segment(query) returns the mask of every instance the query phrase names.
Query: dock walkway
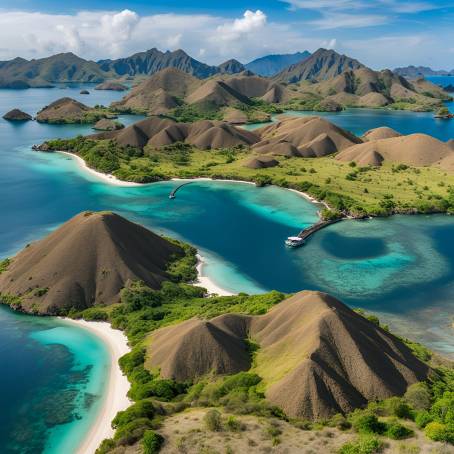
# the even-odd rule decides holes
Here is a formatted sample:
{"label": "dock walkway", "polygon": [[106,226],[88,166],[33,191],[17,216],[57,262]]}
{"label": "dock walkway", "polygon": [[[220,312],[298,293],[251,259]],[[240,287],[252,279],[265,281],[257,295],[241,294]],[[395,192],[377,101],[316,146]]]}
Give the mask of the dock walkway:
{"label": "dock walkway", "polygon": [[328,226],[338,222],[342,220],[340,219],[333,219],[335,220],[322,221],[322,220],[318,222],[310,227],[303,229],[298,235],[298,237],[304,240],[307,240],[311,235],[320,230]]}

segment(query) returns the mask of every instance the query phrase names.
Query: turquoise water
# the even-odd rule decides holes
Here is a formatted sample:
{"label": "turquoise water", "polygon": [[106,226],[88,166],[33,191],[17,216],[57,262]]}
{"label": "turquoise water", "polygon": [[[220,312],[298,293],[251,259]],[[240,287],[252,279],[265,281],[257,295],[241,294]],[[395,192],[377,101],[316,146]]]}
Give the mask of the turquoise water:
{"label": "turquoise water", "polygon": [[[454,137],[454,120],[434,119],[434,114],[430,112],[414,113],[415,112],[396,111],[381,109],[365,109],[353,108],[351,109],[346,109],[340,112],[308,112],[288,111],[284,114],[294,116],[320,116],[353,133],[359,136],[368,130],[374,128],[381,126],[387,126],[403,134],[422,133],[431,135],[443,141],[446,141]],[[265,126],[258,123],[243,126],[250,131]],[[446,103],[451,112],[454,112],[454,102]]]}
{"label": "turquoise water", "polygon": [[[0,213],[0,257],[11,256],[28,243],[43,236],[82,210],[114,210],[157,231],[178,237],[196,245],[207,259],[206,273],[220,286],[233,291],[259,292],[274,289],[289,292],[305,289],[318,289],[330,292],[354,307],[362,307],[376,312],[399,333],[426,343],[439,351],[454,356],[454,345],[451,327],[454,301],[454,218],[442,216],[399,216],[382,220],[342,222],[318,233],[302,248],[293,251],[284,247],[284,239],[317,220],[317,207],[295,193],[274,187],[258,188],[251,185],[225,182],[195,182],[181,189],[174,200],[168,200],[168,193],[179,183],[167,182],[139,187],[120,187],[107,185],[79,168],[72,158],[64,155],[31,152],[30,145],[51,137],[68,137],[89,132],[89,127],[72,125],[60,126],[42,125],[32,122],[16,125],[0,120]],[[0,386],[0,398],[9,401],[11,415],[29,406],[30,395],[41,395],[41,376],[57,396],[71,395],[72,381],[67,379],[78,354],[71,350],[69,337],[65,337],[66,347],[44,346],[51,335],[62,343],[59,321],[22,317],[20,331],[34,331],[35,323],[48,323],[44,338],[23,335],[27,342],[9,342],[12,331],[2,327],[0,333],[9,349],[0,349],[0,362],[6,364],[10,355],[12,378],[24,371],[24,381]],[[346,114],[333,117],[336,122],[348,119],[358,134],[382,124],[383,118],[414,127],[434,124],[425,114],[371,112],[363,116],[356,110],[351,118]],[[0,91],[0,112],[19,106],[33,113],[66,90]],[[45,434],[45,443],[57,439],[62,443],[72,443],[73,438],[81,438],[91,419],[85,417]],[[22,353],[22,343],[27,343],[40,351],[50,348],[61,353],[61,362],[45,370],[39,369],[42,355]],[[27,412],[28,422],[23,427],[33,426],[29,439],[43,427],[40,412]],[[9,418],[0,429],[0,446],[11,443],[17,432],[8,424]],[[85,376],[87,389],[98,386],[106,376],[101,367],[95,375]],[[82,97],[83,101],[107,104],[119,93],[96,92],[100,99]],[[53,454],[65,451],[53,446],[46,451]],[[130,122],[136,118],[125,117]]]}
{"label": "turquoise water", "polygon": [[454,85],[454,76],[426,76],[425,78],[430,81],[436,84],[441,86]]}
{"label": "turquoise water", "polygon": [[106,381],[110,367],[110,357],[106,347],[97,337],[84,330],[54,318],[41,318],[17,314],[5,307],[0,307],[0,358],[1,362],[0,387],[0,441],[2,454],[34,454],[42,452],[48,454],[74,452],[96,417],[102,403]]}

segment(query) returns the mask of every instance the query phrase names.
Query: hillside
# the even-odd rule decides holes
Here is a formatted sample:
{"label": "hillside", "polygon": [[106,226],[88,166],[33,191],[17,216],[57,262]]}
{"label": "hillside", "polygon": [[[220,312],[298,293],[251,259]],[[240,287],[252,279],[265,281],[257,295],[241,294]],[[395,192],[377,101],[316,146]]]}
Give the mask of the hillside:
{"label": "hillside", "polygon": [[339,54],[333,50],[329,50],[321,48],[314,52],[311,56],[299,63],[294,64],[283,70],[274,76],[273,80],[280,83],[296,83],[303,80],[316,81],[320,81],[333,78],[346,71],[355,70],[364,67],[360,62],[347,56]]}
{"label": "hillside", "polygon": [[20,58],[8,61],[0,62],[0,88],[12,88],[49,87],[56,83],[70,82],[97,83],[104,81],[110,74],[102,70],[95,62],[85,60],[71,53],[63,53],[44,58],[30,61]]}
{"label": "hillside", "polygon": [[[208,321],[194,319],[156,331],[149,337],[146,366],[151,370],[159,369],[162,377],[183,381],[199,378],[209,373],[231,374],[251,369],[263,379],[267,399],[284,410],[288,416],[315,419],[325,418],[339,412],[346,413],[363,406],[369,401],[382,399],[403,394],[409,385],[426,378],[429,371],[428,367],[413,356],[411,352],[401,341],[362,317],[329,295],[318,292],[301,292],[279,304],[264,316],[247,316],[236,314],[226,314]],[[253,367],[248,353],[247,338],[259,344]]]}
{"label": "hillside", "polygon": [[112,107],[121,111],[126,111],[130,110],[135,111],[146,112],[152,114],[159,114],[167,112],[181,104],[183,98],[202,84],[200,80],[176,68],[166,68],[145,80],[135,87],[123,98],[120,101],[112,103]]}
{"label": "hillside", "polygon": [[37,312],[43,314],[54,314],[73,308],[80,310],[96,305],[109,305],[119,302],[120,291],[129,281],[140,280],[153,289],[159,288],[162,281],[170,278],[166,270],[173,257],[183,255],[182,249],[141,226],[110,212],[84,212],[71,219],[45,238],[30,245],[13,258],[7,270],[0,274],[0,294],[13,297],[13,307],[28,312]]}
{"label": "hillside", "polygon": [[215,74],[220,71],[217,67],[207,65],[192,58],[182,50],[170,51],[162,52],[155,48],[143,52],[137,53],[131,56],[114,60],[102,60],[98,62],[99,67],[106,72],[112,72],[119,76],[128,76],[151,75],[166,68],[174,68],[198,78],[205,78]]}
{"label": "hillside", "polygon": [[243,66],[247,69],[258,75],[266,77],[271,77],[282,71],[287,67],[294,64],[299,63],[306,59],[311,55],[307,50],[303,52],[298,52],[291,54],[281,54],[267,55],[256,59]]}
{"label": "hillside", "polygon": [[46,106],[37,113],[36,118],[37,122],[58,124],[71,123],[95,123],[102,118],[110,117],[111,116],[105,109],[91,108],[80,102],[68,97],[61,98]]}
{"label": "hillside", "polygon": [[168,118],[150,117],[118,131],[99,134],[91,137],[98,139],[112,139],[118,144],[122,146],[131,146],[141,148],[158,148],[180,143],[188,144],[203,150],[208,149],[215,149],[239,146],[241,145],[248,146],[254,143],[258,140],[257,136],[253,133],[236,127],[224,122],[217,121],[203,120],[190,123],[178,123]]}
{"label": "hillside", "polygon": [[363,166],[371,165],[376,166],[382,165],[384,161],[403,164],[416,167],[436,165],[442,169],[452,172],[454,169],[454,156],[449,145],[425,134],[412,134],[405,136],[400,136],[378,139],[370,139],[365,143],[348,148],[337,155],[336,159],[342,161],[355,161],[358,165]]}
{"label": "hillside", "polygon": [[237,60],[235,59],[231,59],[221,63],[218,67],[218,71],[222,74],[234,74],[243,72],[246,69],[244,65]]}
{"label": "hillside", "polygon": [[299,90],[312,93],[327,101],[332,101],[346,107],[383,107],[387,106],[412,110],[433,110],[442,105],[442,100],[450,99],[449,94],[431,82],[421,79],[410,82],[388,70],[376,71],[364,67],[354,70],[348,70],[332,78],[315,83],[304,82],[299,85]]}
{"label": "hillside", "polygon": [[296,117],[282,116],[279,122],[266,126],[254,132],[260,136],[261,140],[252,147],[254,152],[260,154],[265,154],[306,157],[320,157],[332,154],[345,149],[353,145],[361,142],[361,140],[352,134],[319,117]]}

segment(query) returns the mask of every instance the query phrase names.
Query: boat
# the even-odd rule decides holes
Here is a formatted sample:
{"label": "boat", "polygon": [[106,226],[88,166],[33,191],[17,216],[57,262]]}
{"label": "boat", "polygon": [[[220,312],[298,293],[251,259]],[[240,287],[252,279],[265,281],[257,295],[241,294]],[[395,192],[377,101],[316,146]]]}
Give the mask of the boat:
{"label": "boat", "polygon": [[175,199],[175,195],[171,194],[169,195],[169,199]]}
{"label": "boat", "polygon": [[291,236],[290,238],[289,236],[285,242],[285,243],[287,246],[295,248],[303,245],[305,241],[301,238],[297,236]]}

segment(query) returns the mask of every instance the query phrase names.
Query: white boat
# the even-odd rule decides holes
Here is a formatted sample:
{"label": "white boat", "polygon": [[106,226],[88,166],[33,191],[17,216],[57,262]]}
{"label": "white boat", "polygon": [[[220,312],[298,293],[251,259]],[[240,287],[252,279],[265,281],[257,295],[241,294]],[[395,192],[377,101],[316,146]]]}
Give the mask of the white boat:
{"label": "white boat", "polygon": [[286,245],[290,247],[299,247],[303,245],[305,240],[299,237],[291,236],[290,238],[289,236],[285,242]]}

